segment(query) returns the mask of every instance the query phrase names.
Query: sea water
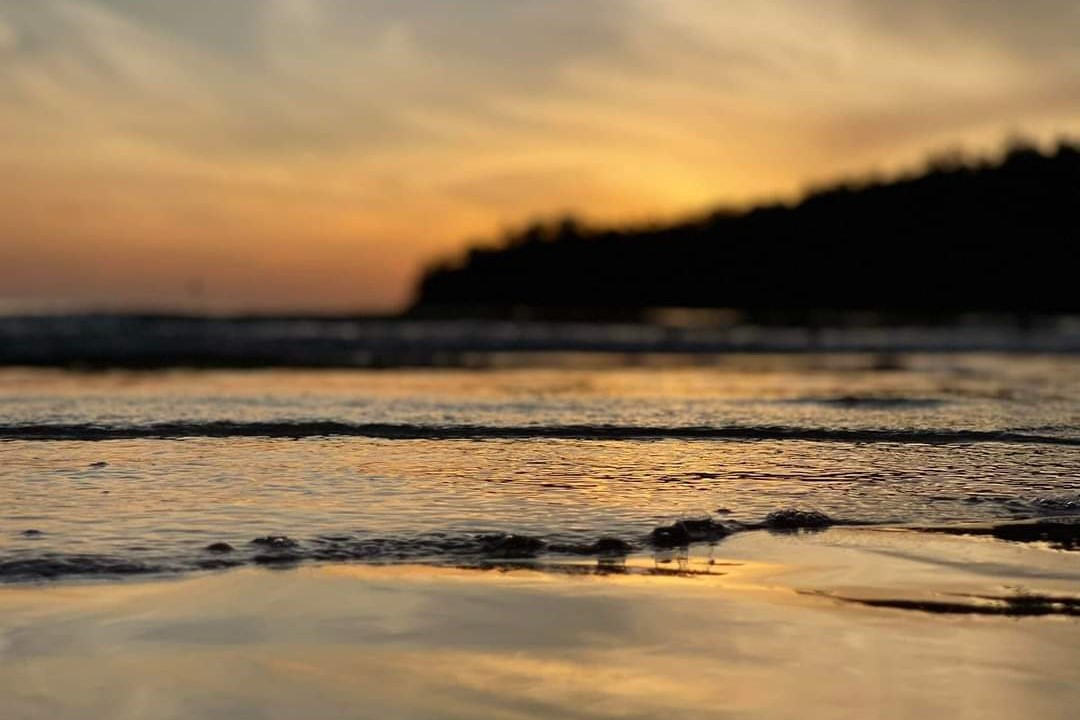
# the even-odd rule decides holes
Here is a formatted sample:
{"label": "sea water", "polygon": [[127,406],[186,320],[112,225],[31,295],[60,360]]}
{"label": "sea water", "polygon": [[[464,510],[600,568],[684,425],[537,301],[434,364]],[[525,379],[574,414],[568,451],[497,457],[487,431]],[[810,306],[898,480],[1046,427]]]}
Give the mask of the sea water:
{"label": "sea water", "polygon": [[468,370],[183,370],[83,372],[16,368],[0,370],[0,577],[5,582],[193,571],[253,563],[294,564],[309,562],[474,564],[521,556],[539,562],[590,553],[599,538],[618,538],[633,552],[651,552],[651,529],[688,517],[709,518],[733,530],[762,522],[771,512],[791,508],[818,511],[843,524],[919,525],[1031,519],[1080,513],[1080,358],[1064,355],[902,355],[883,363],[870,355],[729,355],[687,363],[639,358]]}

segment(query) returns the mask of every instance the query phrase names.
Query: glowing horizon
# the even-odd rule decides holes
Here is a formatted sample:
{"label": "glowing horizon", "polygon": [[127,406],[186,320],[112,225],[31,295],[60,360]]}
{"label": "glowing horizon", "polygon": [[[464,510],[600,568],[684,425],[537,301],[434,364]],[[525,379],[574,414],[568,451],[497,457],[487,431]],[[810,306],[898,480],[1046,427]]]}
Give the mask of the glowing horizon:
{"label": "glowing horizon", "polygon": [[913,165],[929,151],[954,146],[988,152],[1010,133],[1044,139],[1080,132],[1080,7],[1063,0],[1036,0],[1015,11],[1013,2],[854,0],[761,0],[718,4],[700,0],[525,0],[509,3],[492,0],[234,0],[227,4],[200,0],[0,0],[0,302],[63,302],[84,306],[266,310],[394,310],[406,303],[422,265],[533,217],[572,212],[594,222],[664,217],[795,193],[811,182]]}

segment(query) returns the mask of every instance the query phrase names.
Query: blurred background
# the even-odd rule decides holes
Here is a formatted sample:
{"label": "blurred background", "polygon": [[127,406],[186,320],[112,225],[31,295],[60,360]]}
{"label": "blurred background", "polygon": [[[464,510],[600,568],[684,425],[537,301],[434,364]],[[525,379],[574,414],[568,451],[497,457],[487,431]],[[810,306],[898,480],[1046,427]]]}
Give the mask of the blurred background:
{"label": "blurred background", "polygon": [[433,365],[477,363],[475,353],[584,351],[695,354],[747,350],[1080,350],[1070,259],[1080,223],[1080,6],[1066,0],[984,0],[743,1],[441,0],[0,0],[0,362],[9,364],[166,365]]}

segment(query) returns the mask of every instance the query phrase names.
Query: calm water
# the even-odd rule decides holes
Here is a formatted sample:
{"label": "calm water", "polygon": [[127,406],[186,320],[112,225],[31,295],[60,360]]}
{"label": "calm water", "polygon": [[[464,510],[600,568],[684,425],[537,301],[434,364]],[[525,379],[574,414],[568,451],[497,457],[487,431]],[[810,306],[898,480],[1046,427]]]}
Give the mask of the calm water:
{"label": "calm water", "polygon": [[[778,508],[818,509],[839,520],[860,523],[941,523],[1080,514],[1080,359],[1071,357],[907,356],[883,369],[875,358],[851,356],[733,357],[706,365],[439,371],[312,371],[96,373],[0,369],[0,573],[7,582],[47,577],[189,570],[258,561],[325,560],[460,562],[482,560],[493,552],[489,533],[525,535],[545,541],[553,557],[609,535],[643,548],[650,529],[685,516],[711,515],[718,520],[756,522]],[[251,539],[273,535],[295,539],[294,547],[253,546]],[[231,543],[232,553],[209,553],[207,544]]]}

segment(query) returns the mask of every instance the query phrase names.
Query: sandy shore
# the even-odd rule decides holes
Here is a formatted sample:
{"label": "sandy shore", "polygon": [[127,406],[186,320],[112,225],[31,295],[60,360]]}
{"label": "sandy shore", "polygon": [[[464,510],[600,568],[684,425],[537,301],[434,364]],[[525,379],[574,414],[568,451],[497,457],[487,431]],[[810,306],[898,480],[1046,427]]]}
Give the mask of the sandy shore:
{"label": "sandy shore", "polygon": [[280,570],[246,570],[143,582],[11,586],[0,589],[0,701],[4,720],[112,718],[281,718],[794,718],[1072,718],[1080,704],[1080,619],[1074,616],[1080,591],[1080,555],[982,538],[934,536],[905,532],[840,529],[805,537],[748,533],[684,557],[632,558],[614,573],[592,566],[476,570],[332,565]]}

